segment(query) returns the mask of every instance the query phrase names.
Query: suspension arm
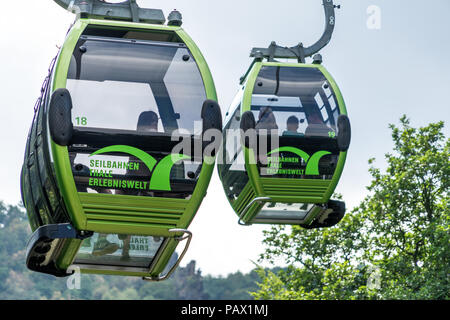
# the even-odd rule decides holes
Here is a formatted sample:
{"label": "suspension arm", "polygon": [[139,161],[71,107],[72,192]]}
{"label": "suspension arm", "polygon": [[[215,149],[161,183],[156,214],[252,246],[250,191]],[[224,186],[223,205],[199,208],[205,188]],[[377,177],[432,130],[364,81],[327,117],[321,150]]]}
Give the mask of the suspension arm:
{"label": "suspension arm", "polygon": [[325,30],[322,36],[316,43],[309,47],[305,48],[302,43],[294,47],[282,47],[273,42],[271,44],[268,48],[253,48],[251,52],[250,56],[259,59],[267,58],[270,61],[274,61],[274,58],[280,58],[285,59],[296,58],[300,62],[305,62],[305,58],[313,55],[318,52],[328,44],[331,40],[335,25],[335,8],[340,8],[340,6],[335,6],[332,0],[323,0],[326,24],[325,25]]}

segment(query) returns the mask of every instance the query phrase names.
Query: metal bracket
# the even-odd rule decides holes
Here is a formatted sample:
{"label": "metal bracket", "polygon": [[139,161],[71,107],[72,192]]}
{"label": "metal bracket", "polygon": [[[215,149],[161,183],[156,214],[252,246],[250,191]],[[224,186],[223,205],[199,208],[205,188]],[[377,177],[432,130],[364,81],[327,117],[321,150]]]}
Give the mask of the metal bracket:
{"label": "metal bracket", "polygon": [[183,236],[175,236],[174,239],[180,242],[186,240],[187,240],[185,247],[179,257],[177,261],[168,272],[167,274],[163,276],[153,277],[143,277],[143,280],[153,282],[158,282],[166,280],[173,274],[181,262],[185,255],[186,254],[191,242],[193,234],[189,230],[183,229],[170,229],[169,232],[172,233],[182,233],[185,235]]}
{"label": "metal bracket", "polygon": [[269,63],[275,61],[275,58],[286,58],[284,59],[296,58],[299,63],[305,63],[305,58],[313,55],[318,52],[328,44],[331,40],[335,25],[335,8],[341,8],[333,4],[333,0],[323,0],[323,3],[325,14],[326,23],[325,30],[321,38],[312,46],[305,48],[301,42],[299,45],[292,47],[283,47],[276,44],[276,42],[272,42],[268,48],[253,48],[251,52],[250,56],[260,60],[264,58],[268,59]]}
{"label": "metal bracket", "polygon": [[258,202],[265,202],[273,200],[269,197],[258,197],[254,199],[244,208],[244,209],[240,215],[239,217],[238,224],[244,226],[250,226],[251,224],[246,223],[242,221],[242,219],[247,213],[254,204]]}
{"label": "metal bracket", "polygon": [[28,242],[26,250],[26,263],[28,268],[34,271],[53,275],[59,277],[64,277],[69,275],[66,270],[62,270],[57,267],[55,260],[52,256],[52,248],[61,241],[68,239],[76,239],[83,240],[92,236],[94,232],[88,231],[82,231],[78,230],[69,223],[64,223],[60,224],[43,225],[34,231]]}
{"label": "metal bracket", "polygon": [[71,12],[76,13],[78,17],[87,18],[96,18],[140,22],[152,24],[164,24],[166,20],[163,11],[159,9],[154,9],[140,8],[136,1],[137,0],[125,0],[119,3],[109,3],[102,0],[54,0],[58,5]]}

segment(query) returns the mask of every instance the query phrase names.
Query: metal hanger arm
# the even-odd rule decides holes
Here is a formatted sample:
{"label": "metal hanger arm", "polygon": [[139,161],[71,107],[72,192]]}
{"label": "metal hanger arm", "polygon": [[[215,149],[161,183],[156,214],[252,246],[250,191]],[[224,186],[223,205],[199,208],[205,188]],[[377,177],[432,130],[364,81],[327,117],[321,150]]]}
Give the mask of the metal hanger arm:
{"label": "metal hanger arm", "polygon": [[296,58],[300,62],[305,62],[305,58],[313,55],[318,52],[328,44],[331,40],[335,25],[335,8],[340,8],[340,6],[335,6],[332,0],[323,0],[323,4],[324,8],[326,21],[325,30],[321,38],[316,43],[309,47],[305,48],[302,43],[294,47],[283,47],[278,45],[274,42],[267,48],[253,48],[251,52],[250,56],[259,59],[267,58],[270,61],[274,61],[275,58],[283,58],[287,59],[292,58]]}
{"label": "metal hanger arm", "polygon": [[[322,36],[316,43],[311,46],[304,49],[305,57],[309,57],[318,52],[327,45],[331,41],[332,35],[334,31],[336,18],[335,17],[335,5],[333,4],[333,0],[323,0],[323,4],[325,13],[325,30]],[[337,8],[341,8],[338,5]]]}

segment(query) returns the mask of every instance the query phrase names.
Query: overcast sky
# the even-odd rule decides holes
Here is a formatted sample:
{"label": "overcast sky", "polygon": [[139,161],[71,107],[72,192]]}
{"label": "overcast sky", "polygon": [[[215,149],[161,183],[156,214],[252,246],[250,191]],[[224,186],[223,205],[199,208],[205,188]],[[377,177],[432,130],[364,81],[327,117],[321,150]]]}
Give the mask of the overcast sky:
{"label": "overcast sky", "polygon": [[[415,127],[442,120],[449,121],[450,51],[448,16],[450,9],[450,0],[341,0],[342,9],[337,11],[335,33],[331,42],[322,52],[325,66],[335,78],[343,93],[352,124],[353,138],[346,167],[337,191],[343,194],[349,208],[357,205],[366,193],[365,186],[370,182],[367,160],[376,156],[378,166],[384,167],[383,155],[393,148],[388,123],[397,123],[402,114],[407,114]],[[284,46],[293,46],[302,41],[307,47],[319,39],[324,27],[324,18],[321,0],[248,0],[244,1],[178,0],[137,1],[143,6],[162,9],[166,15],[175,8],[183,13],[184,27],[202,51],[210,67],[215,81],[221,107],[224,115],[237,90],[238,81],[251,62],[249,52],[252,47],[268,46],[273,39]],[[50,0],[23,0],[2,2],[0,25],[2,40],[0,44],[1,69],[0,88],[2,125],[0,129],[1,162],[0,169],[0,199],[9,204],[17,204],[20,200],[19,180],[26,138],[33,115],[33,107],[50,62],[62,44],[73,15],[65,11]],[[228,204],[215,172],[207,195],[191,227],[194,237],[184,263],[194,258],[205,274],[222,275],[239,270],[246,272],[254,267],[251,260],[256,261],[264,248],[261,243],[263,226],[238,227],[236,215]],[[369,29],[366,22],[370,17],[366,10],[374,4],[381,10],[381,29]]]}

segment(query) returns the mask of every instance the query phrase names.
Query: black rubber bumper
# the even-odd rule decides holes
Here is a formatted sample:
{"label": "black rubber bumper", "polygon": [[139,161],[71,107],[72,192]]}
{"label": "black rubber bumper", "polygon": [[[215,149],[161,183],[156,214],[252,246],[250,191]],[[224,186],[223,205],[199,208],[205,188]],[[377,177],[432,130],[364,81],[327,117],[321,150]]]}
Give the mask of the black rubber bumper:
{"label": "black rubber bumper", "polygon": [[52,275],[58,277],[63,277],[71,275],[65,270],[59,269],[56,265],[56,261],[59,257],[58,253],[60,248],[65,240],[72,239],[79,239],[81,240],[92,236],[92,233],[88,233],[81,235],[71,224],[65,223],[67,224],[57,224],[41,226],[33,233],[27,245],[26,258],[26,263],[28,268],[33,271]]}

